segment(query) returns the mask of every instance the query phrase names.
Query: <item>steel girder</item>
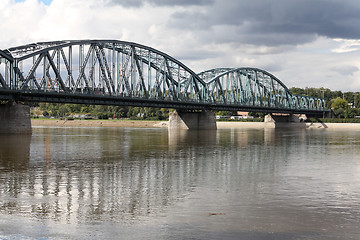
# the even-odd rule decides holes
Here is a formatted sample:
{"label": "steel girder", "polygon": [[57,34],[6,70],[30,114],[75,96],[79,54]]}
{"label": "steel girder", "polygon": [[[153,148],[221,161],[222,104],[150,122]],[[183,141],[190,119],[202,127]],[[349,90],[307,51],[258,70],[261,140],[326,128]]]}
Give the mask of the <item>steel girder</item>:
{"label": "steel girder", "polygon": [[1,56],[7,69],[0,72],[10,72],[5,76],[0,76],[0,88],[24,91],[51,92],[74,94],[79,93],[90,95],[104,95],[150,99],[163,99],[177,101],[202,101],[205,84],[193,71],[177,60],[155,49],[134,43],[111,40],[87,40],[83,41],[62,41],[31,44],[9,49],[3,52],[11,57],[12,63]]}
{"label": "steel girder", "polygon": [[0,99],[14,99],[32,101],[71,102],[80,103],[174,107],[196,109],[236,109],[271,112],[284,112],[325,111],[325,100],[304,96],[293,96],[283,83],[271,74],[257,68],[220,68],[210,70],[197,74],[179,61],[164,53],[155,49],[135,43],[113,40],[83,40],[81,41],[66,41],[42,42],[11,48],[0,52]]}
{"label": "steel girder", "polygon": [[307,96],[301,96],[293,95],[285,85],[277,78],[273,75],[263,70],[255,68],[220,68],[218,69],[212,69],[198,74],[206,83],[207,96],[207,101],[218,104],[239,105],[244,105],[262,108],[283,109],[298,111],[304,110],[309,111],[325,111],[325,100],[322,98]]}

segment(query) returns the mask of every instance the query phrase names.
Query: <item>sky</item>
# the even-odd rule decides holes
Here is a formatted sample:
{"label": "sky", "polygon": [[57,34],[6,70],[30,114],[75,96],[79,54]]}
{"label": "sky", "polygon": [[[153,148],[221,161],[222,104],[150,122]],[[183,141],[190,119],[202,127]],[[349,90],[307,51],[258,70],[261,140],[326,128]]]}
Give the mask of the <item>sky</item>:
{"label": "sky", "polygon": [[113,39],[134,42],[152,47],[178,59],[194,71],[199,72],[209,69],[225,67],[256,67],[272,73],[288,87],[322,87],[344,91],[360,91],[360,2],[356,0],[75,0],[0,0],[0,9],[1,19],[0,50],[31,43],[45,41],[92,39]]}

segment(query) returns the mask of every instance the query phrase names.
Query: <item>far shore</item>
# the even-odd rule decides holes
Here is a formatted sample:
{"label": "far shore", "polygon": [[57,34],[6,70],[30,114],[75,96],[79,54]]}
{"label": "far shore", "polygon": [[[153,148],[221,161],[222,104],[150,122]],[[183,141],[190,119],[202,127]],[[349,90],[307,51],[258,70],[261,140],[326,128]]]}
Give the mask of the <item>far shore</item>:
{"label": "far shore", "polygon": [[[48,119],[32,119],[31,122],[32,126],[43,126],[66,127],[120,127],[127,128],[125,127],[142,128],[168,128],[168,121],[155,121],[133,120],[70,120]],[[360,129],[360,123],[293,123],[292,125],[295,127],[302,127],[312,129]],[[262,122],[226,122],[221,121],[217,122],[217,129],[242,128],[261,128],[274,127],[271,124]]]}

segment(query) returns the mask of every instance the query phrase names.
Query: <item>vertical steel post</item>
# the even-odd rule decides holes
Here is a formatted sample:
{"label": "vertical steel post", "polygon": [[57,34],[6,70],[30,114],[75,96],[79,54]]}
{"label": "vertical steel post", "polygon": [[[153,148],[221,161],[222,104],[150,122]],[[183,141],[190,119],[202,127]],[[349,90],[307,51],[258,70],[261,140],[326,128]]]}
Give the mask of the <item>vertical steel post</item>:
{"label": "vertical steel post", "polygon": [[[17,89],[18,89],[19,84],[18,81],[19,81],[18,74],[16,74],[15,69],[13,72],[14,76],[13,74],[14,82],[14,88]],[[16,69],[20,69],[18,67],[18,61],[15,59],[13,63],[14,65],[13,69],[18,68]]]}
{"label": "vertical steel post", "polygon": [[133,47],[131,52],[131,96],[134,93],[135,89],[135,79],[136,81],[135,76],[135,47]]}
{"label": "vertical steel post", "polygon": [[115,75],[116,73],[115,58],[115,43],[113,43],[112,52],[112,76],[113,81],[115,81],[115,92],[116,90],[116,79]]}
{"label": "vertical steel post", "polygon": [[[33,79],[34,80],[32,81],[30,80],[29,84],[29,88],[32,89],[33,89],[34,85],[33,87],[33,81],[34,81],[36,81],[36,70],[35,70],[32,77]],[[34,65],[36,61],[36,57],[34,56],[32,57],[33,61],[32,60],[33,64]]]}
{"label": "vertical steel post", "polygon": [[11,90],[11,84],[9,74],[10,76],[9,71],[9,61],[5,59],[5,81]]}
{"label": "vertical steel post", "polygon": [[262,99],[261,104],[263,107],[264,103],[263,105],[263,101],[265,98],[265,79],[263,71],[262,73]]}
{"label": "vertical steel post", "polygon": [[[61,74],[61,70],[60,57],[60,49],[58,49],[57,52],[57,70],[59,73],[60,74]],[[59,86],[58,87],[57,89],[59,93],[60,91],[60,84],[56,84]],[[56,79],[56,83],[60,80],[58,79]]]}
{"label": "vertical steel post", "polygon": [[[81,43],[79,46],[79,75],[81,74],[81,70],[83,63],[83,53],[84,47]],[[82,93],[83,91],[83,77],[81,77],[80,80],[80,84],[79,86],[81,90]]]}
{"label": "vertical steel post", "polygon": [[191,91],[190,98],[192,101],[195,100],[194,95],[195,95],[194,86],[194,81],[195,81],[192,75],[190,76],[191,80],[191,90],[190,88]]}
{"label": "vertical steel post", "polygon": [[228,74],[230,73],[226,74],[226,99],[227,103],[230,103],[231,99],[230,100],[231,95],[230,97],[230,91],[229,93],[230,89],[230,74]]}
{"label": "vertical steel post", "polygon": [[121,53],[121,73],[122,75],[120,79],[120,83],[119,84],[121,93],[124,94],[125,90],[125,87],[123,82],[122,81],[124,80],[125,74],[125,67],[127,66],[124,66],[124,60],[125,54],[123,53]]}
{"label": "vertical steel post", "polygon": [[165,91],[166,83],[166,60],[164,56],[164,60],[163,75],[163,95],[165,98],[165,93],[166,89]]}
{"label": "vertical steel post", "polygon": [[258,98],[259,93],[258,88],[258,81],[257,76],[257,72],[255,69],[254,74],[254,85],[253,87],[254,91],[253,89],[254,93],[254,99],[253,104],[256,105],[257,105],[258,101],[259,101]]}
{"label": "vertical steel post", "polygon": [[120,64],[120,60],[121,60],[120,56],[120,52],[117,51],[116,53],[117,57],[116,64],[116,78],[115,87],[116,95],[119,95],[120,91],[119,83],[120,81],[120,70],[121,72]]}
{"label": "vertical steel post", "polygon": [[[102,94],[106,94],[105,93],[106,88],[104,88],[105,84],[104,83],[104,78],[102,72],[100,68],[101,68],[100,63],[99,65],[99,69],[98,74],[99,72],[98,79],[98,87]],[[100,59],[97,60],[100,62]]]}
{"label": "vertical steel post", "polygon": [[180,76],[180,66],[178,63],[178,74],[177,78],[178,76],[177,84],[178,82],[176,92],[177,99],[179,99],[180,95],[180,85],[181,81]]}
{"label": "vertical steel post", "polygon": [[15,89],[14,86],[15,85],[14,82],[14,74],[15,76],[14,71],[14,62],[8,62],[10,63],[9,72],[10,72],[9,76],[10,78],[9,83],[10,83],[9,85],[10,89]]}
{"label": "vertical steel post", "polygon": [[230,77],[230,101],[231,103],[235,103],[235,93],[236,89],[234,79],[234,72],[230,72],[232,73],[229,73]]}
{"label": "vertical steel post", "polygon": [[[143,57],[142,59],[143,54],[142,51],[144,50],[141,50],[140,55],[140,64],[141,62],[140,66],[141,65],[140,69],[141,67],[141,72],[143,80],[145,81],[144,76],[145,72],[144,74],[144,66]],[[142,95],[141,97],[147,96],[146,91],[146,84],[144,81],[144,87],[142,84],[140,85],[142,89]],[[139,73],[140,75],[140,72]],[[140,79],[139,80],[140,82]]]}
{"label": "vertical steel post", "polygon": [[151,88],[151,52],[152,51],[148,50],[148,97],[151,98],[151,91],[152,93]]}
{"label": "vertical steel post", "polygon": [[91,78],[89,79],[90,83],[88,84],[91,86],[93,93],[95,90],[95,60],[96,62],[95,56],[95,52],[94,48],[92,48],[91,53],[91,75],[90,73]]}
{"label": "vertical steel post", "polygon": [[68,78],[69,84],[69,90],[72,89],[73,85],[72,87],[71,77],[72,79],[72,46],[69,46],[68,58],[69,68],[69,74]]}
{"label": "vertical steel post", "polygon": [[49,80],[47,76],[47,60],[46,56],[44,56],[43,61],[43,77],[45,81],[43,82],[45,82],[44,91],[46,92],[48,90]]}

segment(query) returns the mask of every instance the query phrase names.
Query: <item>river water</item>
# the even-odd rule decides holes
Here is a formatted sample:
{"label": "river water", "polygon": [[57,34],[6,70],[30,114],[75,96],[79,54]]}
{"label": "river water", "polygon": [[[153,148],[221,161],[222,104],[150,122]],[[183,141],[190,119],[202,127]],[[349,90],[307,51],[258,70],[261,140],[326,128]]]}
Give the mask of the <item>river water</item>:
{"label": "river water", "polygon": [[62,128],[34,127],[32,136],[0,135],[0,239],[262,239],[360,239],[360,131],[321,130],[241,129],[222,129],[215,131],[170,131],[162,129],[108,128]]}

